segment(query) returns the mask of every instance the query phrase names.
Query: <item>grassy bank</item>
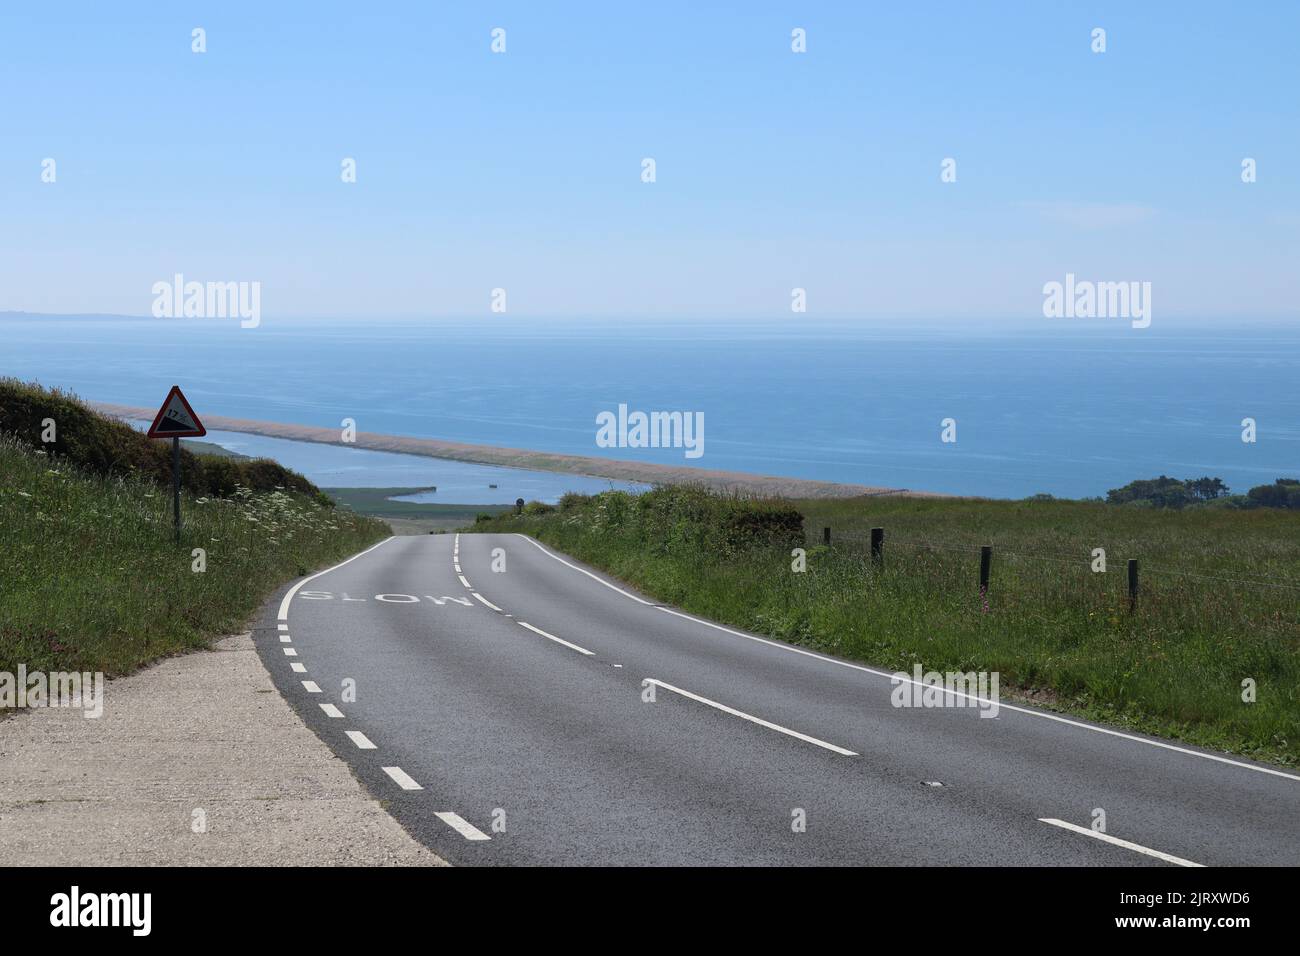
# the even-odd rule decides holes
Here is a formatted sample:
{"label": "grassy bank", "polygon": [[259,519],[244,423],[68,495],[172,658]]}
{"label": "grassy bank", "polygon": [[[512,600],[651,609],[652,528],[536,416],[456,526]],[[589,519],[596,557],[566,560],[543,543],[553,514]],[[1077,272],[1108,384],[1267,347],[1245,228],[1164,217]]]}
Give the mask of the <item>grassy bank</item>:
{"label": "grassy bank", "polygon": [[[173,542],[170,492],[145,467],[125,476],[85,466],[7,433],[0,436],[0,671],[75,669],[119,675],[160,656],[204,646],[211,637],[242,629],[251,614],[278,585],[313,569],[333,563],[389,534],[383,523],[335,509],[302,476],[306,491],[253,491],[239,486],[225,498],[187,492],[183,495],[184,533],[180,547]],[[194,548],[206,551],[206,571],[194,571]],[[74,415],[60,421],[60,434],[68,434]]]}
{"label": "grassy bank", "polygon": [[[122,421],[95,412],[73,394],[9,378],[0,378],[0,431],[59,460],[72,463],[85,472],[108,477],[128,477],[169,485],[171,480],[171,441],[151,439]],[[257,491],[285,490],[315,497],[321,504],[330,504],[317,487],[301,475],[269,459],[227,454],[195,454],[208,443],[183,441],[180,454],[182,488],[196,495],[229,496],[241,487]]]}
{"label": "grassy bank", "polygon": [[[1203,509],[1165,511],[1083,502],[880,498],[800,501],[745,505],[679,486],[637,498],[618,493],[566,498],[559,509],[531,506],[523,517],[507,515],[477,523],[475,530],[523,531],[612,573],[661,599],[713,619],[883,668],[998,671],[1003,689],[1055,708],[1107,722],[1292,765],[1300,764],[1300,513]],[[1136,610],[1128,609],[1125,561],[1140,559],[1141,591]],[[978,578],[980,545],[994,548],[989,591],[981,595]],[[869,557],[869,529],[885,528],[884,561],[877,567]],[[793,543],[784,520],[761,517],[789,512],[804,519]],[[791,543],[807,550],[807,571],[792,571]],[[1242,680],[1256,682],[1257,702],[1242,702]],[[1106,572],[1091,570],[1097,547],[1106,551]],[[822,528],[832,527],[832,547],[822,546]]]}

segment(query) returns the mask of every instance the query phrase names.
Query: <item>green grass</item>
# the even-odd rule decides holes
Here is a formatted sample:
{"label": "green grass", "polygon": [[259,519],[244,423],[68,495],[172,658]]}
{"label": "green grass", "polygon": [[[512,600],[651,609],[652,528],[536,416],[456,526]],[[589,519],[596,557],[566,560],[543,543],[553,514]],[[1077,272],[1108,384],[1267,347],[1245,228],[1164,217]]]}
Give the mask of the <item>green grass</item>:
{"label": "green grass", "polygon": [[[1003,690],[1063,711],[1290,765],[1300,764],[1300,514],[1285,511],[1200,508],[1169,511],[1071,501],[926,500],[892,497],[787,502],[803,514],[807,572],[794,573],[788,544],[738,549],[722,532],[727,503],[702,504],[700,491],[659,489],[640,499],[618,493],[569,498],[565,507],[479,522],[475,531],[523,531],[614,574],[660,599],[723,622],[883,668],[1000,672]],[[1125,561],[1132,556],[1141,561],[1141,592],[1136,612],[1128,608]],[[995,549],[987,606],[978,589],[979,546]],[[868,532],[874,526],[886,531],[883,566],[874,567],[869,557]],[[1093,548],[1105,548],[1108,571],[1096,574],[1090,568]],[[1247,677],[1257,682],[1257,702],[1243,703],[1241,683]],[[824,526],[832,527],[832,547],[821,547]]]}
{"label": "green grass", "polygon": [[[321,504],[313,494],[281,491],[254,493],[242,488],[227,500],[184,493],[182,545],[173,543],[170,491],[147,479],[95,473],[0,433],[0,671],[14,672],[20,662],[31,670],[89,670],[117,676],[161,656],[206,646],[213,637],[243,629],[250,616],[276,587],[293,578],[338,561],[389,534],[384,524]],[[192,571],[192,549],[206,549],[206,572]]]}

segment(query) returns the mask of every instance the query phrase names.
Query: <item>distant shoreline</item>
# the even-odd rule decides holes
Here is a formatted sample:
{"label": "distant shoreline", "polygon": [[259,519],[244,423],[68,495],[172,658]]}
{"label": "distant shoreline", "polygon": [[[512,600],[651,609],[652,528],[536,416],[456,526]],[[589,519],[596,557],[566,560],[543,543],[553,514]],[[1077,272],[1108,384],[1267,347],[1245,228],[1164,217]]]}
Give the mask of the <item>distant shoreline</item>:
{"label": "distant shoreline", "polygon": [[[877,495],[893,495],[917,497],[950,497],[945,495],[902,489],[755,474],[527,450],[357,431],[355,442],[345,446],[388,452],[530,470],[563,473],[648,484],[700,484],[716,491],[798,498],[846,498]],[[201,416],[209,428],[299,441],[341,446],[339,429],[251,420],[214,415]],[[98,411],[127,419],[151,421],[156,410],[104,402],[86,402]]]}

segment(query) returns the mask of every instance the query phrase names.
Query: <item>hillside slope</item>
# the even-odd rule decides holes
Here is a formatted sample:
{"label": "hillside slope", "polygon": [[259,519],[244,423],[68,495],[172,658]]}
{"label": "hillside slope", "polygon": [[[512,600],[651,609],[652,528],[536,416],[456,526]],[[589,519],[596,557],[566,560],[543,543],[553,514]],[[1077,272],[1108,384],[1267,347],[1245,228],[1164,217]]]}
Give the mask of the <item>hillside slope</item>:
{"label": "hillside slope", "polygon": [[[184,483],[201,491],[183,493],[184,530],[180,547],[173,542],[169,472],[160,473],[130,428],[90,412],[69,396],[58,396],[58,454],[32,441],[25,409],[0,401],[0,421],[27,429],[25,437],[0,431],[0,645],[0,672],[76,669],[118,675],[161,656],[205,645],[214,637],[238,630],[269,593],[286,581],[340,560],[389,534],[383,523],[337,509],[307,480],[271,462],[227,462],[231,470],[208,469],[209,458],[185,454],[199,475]],[[14,396],[14,384],[7,381],[0,390],[0,399]],[[255,491],[240,480],[248,479],[268,490]],[[214,494],[230,484],[226,497]]]}

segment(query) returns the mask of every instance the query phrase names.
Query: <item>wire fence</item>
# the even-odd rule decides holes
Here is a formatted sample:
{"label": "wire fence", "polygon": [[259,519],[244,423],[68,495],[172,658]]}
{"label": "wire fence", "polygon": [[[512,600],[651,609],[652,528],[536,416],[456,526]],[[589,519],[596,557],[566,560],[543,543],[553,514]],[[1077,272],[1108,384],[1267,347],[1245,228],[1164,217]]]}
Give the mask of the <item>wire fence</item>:
{"label": "wire fence", "polygon": [[[1048,562],[1090,572],[1095,571],[1096,555],[1092,552],[1071,555],[1005,548],[1000,545],[981,545],[957,542],[945,542],[923,537],[901,536],[887,532],[885,528],[837,530],[824,527],[805,531],[806,543],[828,545],[834,548],[859,545],[876,561],[884,562],[887,551],[895,547],[901,547],[942,553],[979,556],[981,568],[980,584],[982,590],[987,590],[992,559],[1009,557],[1025,563]],[[1263,576],[1232,571],[1217,571],[1211,573],[1151,565],[1138,559],[1125,557],[1128,580],[1129,599],[1136,601],[1139,589],[1139,575],[1151,574],[1171,578],[1235,585],[1244,588],[1255,588],[1300,593],[1300,581],[1292,578]]]}

